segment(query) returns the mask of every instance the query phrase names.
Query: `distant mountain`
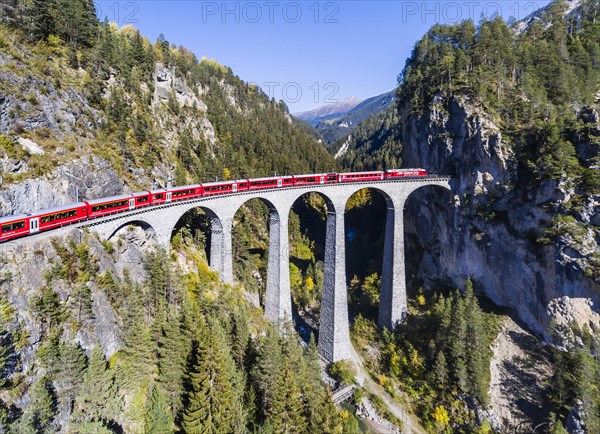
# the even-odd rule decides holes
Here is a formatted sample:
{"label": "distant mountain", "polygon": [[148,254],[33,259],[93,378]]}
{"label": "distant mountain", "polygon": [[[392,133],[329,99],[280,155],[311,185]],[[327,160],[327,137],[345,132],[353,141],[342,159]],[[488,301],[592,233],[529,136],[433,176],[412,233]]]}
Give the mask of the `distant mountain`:
{"label": "distant mountain", "polygon": [[306,122],[314,127],[316,127],[319,123],[326,120],[340,117],[354,108],[363,101],[355,97],[351,97],[338,102],[328,104],[313,110],[292,114],[297,118]]}
{"label": "distant mountain", "polygon": [[316,129],[321,135],[325,144],[331,144],[349,135],[355,127],[368,117],[382,112],[391,106],[396,97],[396,90],[392,91],[366,99],[344,114],[340,116],[322,120],[316,125]]}

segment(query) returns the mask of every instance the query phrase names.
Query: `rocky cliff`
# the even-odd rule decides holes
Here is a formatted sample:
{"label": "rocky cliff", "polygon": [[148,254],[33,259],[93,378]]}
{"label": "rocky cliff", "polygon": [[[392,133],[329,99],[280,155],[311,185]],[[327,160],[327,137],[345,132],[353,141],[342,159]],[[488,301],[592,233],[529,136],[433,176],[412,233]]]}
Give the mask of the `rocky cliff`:
{"label": "rocky cliff", "polygon": [[[428,288],[436,281],[458,288],[470,276],[482,292],[499,305],[511,307],[532,330],[549,338],[551,321],[561,324],[572,321],[600,323],[600,275],[598,271],[600,248],[600,195],[587,195],[577,208],[577,220],[563,222],[554,242],[544,242],[544,229],[550,226],[560,212],[570,208],[575,191],[567,176],[530,186],[517,184],[517,165],[512,144],[504,138],[499,127],[475,103],[460,95],[438,95],[420,117],[412,115],[406,106],[401,112],[402,159],[406,167],[426,167],[429,171],[453,176],[454,198],[444,197],[442,192],[430,191],[414,194],[421,200],[410,200],[406,214],[411,240],[420,247],[411,252],[416,256],[411,261],[417,268],[418,279]],[[597,106],[591,110],[595,115],[596,135],[600,135]]]}

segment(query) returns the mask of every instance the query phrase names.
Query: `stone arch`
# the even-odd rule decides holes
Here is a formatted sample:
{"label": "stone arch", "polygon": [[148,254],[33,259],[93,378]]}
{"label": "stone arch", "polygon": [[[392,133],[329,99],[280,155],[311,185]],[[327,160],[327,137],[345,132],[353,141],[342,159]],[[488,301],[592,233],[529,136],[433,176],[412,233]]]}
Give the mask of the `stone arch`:
{"label": "stone arch", "polygon": [[[346,204],[346,229],[349,229],[348,224],[348,205],[353,197],[364,189],[376,195],[383,200],[384,211],[382,234],[384,238],[383,244],[379,253],[381,256],[381,268],[378,272],[381,278],[381,284],[379,290],[378,323],[383,327],[392,327],[394,321],[393,317],[397,317],[398,313],[392,314],[393,310],[403,310],[402,306],[405,302],[401,296],[400,299],[394,299],[394,256],[396,253],[394,247],[394,234],[396,226],[396,206],[394,198],[385,190],[377,186],[359,186],[348,197]],[[403,312],[398,315],[402,316]],[[352,277],[348,274],[348,278]]]}
{"label": "stone arch", "polygon": [[205,205],[200,204],[196,204],[187,208],[176,220],[169,232],[169,242],[171,242],[174,235],[183,219],[195,210],[199,210],[203,212],[210,224],[209,235],[206,240],[206,245],[209,249],[208,256],[209,266],[218,272],[222,272],[224,268],[225,254],[223,235],[224,231],[223,222],[214,210]]}
{"label": "stone arch", "polygon": [[[312,239],[316,241],[318,245],[325,247],[326,241],[327,217],[329,213],[335,214],[335,208],[332,201],[323,191],[315,190],[303,191],[290,201],[290,214],[288,218],[288,226],[291,226],[292,221],[291,210],[299,211],[300,231],[304,235],[304,230],[311,228]],[[313,317],[305,321],[306,318],[297,315],[294,320],[297,330],[301,335],[303,339],[308,342],[309,332],[316,328],[308,323],[318,324],[318,317]],[[318,197],[323,201],[324,207],[325,218],[322,222],[317,214],[310,215],[309,206],[301,204],[310,195],[314,195]],[[316,255],[314,271],[316,275],[318,271],[317,265],[319,261],[324,269],[325,255],[325,248]],[[298,269],[302,270],[302,266],[307,264],[301,260],[295,261],[290,257],[288,263],[291,273],[293,269],[292,264],[296,265]],[[321,291],[323,282],[314,280],[315,287],[313,291]],[[292,304],[292,308],[299,311],[303,303]],[[291,279],[290,286],[290,291],[292,288],[293,278]],[[292,233],[288,230],[288,239]],[[290,244],[290,253],[293,247]],[[302,213],[302,208],[305,208],[304,213]]]}
{"label": "stone arch", "polygon": [[[266,286],[264,301],[265,315],[274,322],[279,322],[291,317],[291,298],[289,290],[289,270],[287,265],[283,266],[289,257],[287,233],[289,208],[276,206],[274,202],[278,202],[275,198],[271,199],[264,195],[260,195],[244,198],[232,208],[232,220],[230,224],[233,226],[233,219],[240,211],[243,206],[251,201],[258,200],[266,206],[268,214],[268,229],[269,235]],[[232,242],[231,256],[233,256],[233,244]],[[229,228],[233,233],[233,227]]]}
{"label": "stone arch", "polygon": [[446,254],[453,249],[452,245],[455,239],[454,225],[455,211],[453,204],[454,199],[452,191],[445,185],[437,184],[427,184],[414,189],[408,194],[402,204],[402,217],[404,221],[404,235],[405,239],[404,248],[407,287],[412,288],[422,287],[426,289],[435,286],[445,286],[452,283],[438,277],[444,275],[443,269],[447,267],[454,267],[454,255]]}
{"label": "stone arch", "polygon": [[113,230],[110,231],[110,235],[107,238],[108,241],[112,240],[115,236],[124,229],[131,226],[140,227],[146,233],[148,238],[154,237],[156,233],[154,228],[151,224],[144,220],[138,219],[130,220],[122,223],[117,221],[117,227]]}

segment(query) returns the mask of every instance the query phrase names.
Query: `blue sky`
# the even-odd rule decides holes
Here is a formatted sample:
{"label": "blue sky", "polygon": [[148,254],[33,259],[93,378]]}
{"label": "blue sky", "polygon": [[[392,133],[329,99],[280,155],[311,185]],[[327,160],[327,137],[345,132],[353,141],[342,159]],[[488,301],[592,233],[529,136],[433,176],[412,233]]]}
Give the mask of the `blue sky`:
{"label": "blue sky", "polygon": [[479,21],[482,15],[489,16],[498,13],[504,17],[523,18],[534,10],[547,4],[550,0],[528,1],[515,0],[487,1],[468,0],[462,1],[362,1],[358,0],[330,1],[245,1],[147,0],[127,1],[95,0],[99,15],[121,25],[132,24],[153,42],[162,32],[168,41],[188,48],[200,58],[206,56],[230,67],[244,80],[258,84],[271,96],[286,102],[292,112],[307,110],[353,96],[363,99],[393,89],[398,75],[417,40],[436,22],[451,23],[470,18]]}

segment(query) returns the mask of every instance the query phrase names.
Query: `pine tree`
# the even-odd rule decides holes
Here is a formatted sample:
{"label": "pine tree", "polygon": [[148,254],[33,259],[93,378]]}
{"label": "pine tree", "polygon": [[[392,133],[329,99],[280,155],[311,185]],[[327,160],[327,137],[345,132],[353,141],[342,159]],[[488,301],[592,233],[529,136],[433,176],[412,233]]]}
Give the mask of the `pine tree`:
{"label": "pine tree", "polygon": [[483,319],[483,315],[478,304],[477,299],[474,295],[472,282],[469,278],[466,283],[464,300],[465,308],[465,320],[467,325],[465,347],[466,363],[466,367],[468,375],[468,385],[469,393],[483,404],[487,404],[487,372],[489,368],[486,362],[487,358],[485,354],[488,350],[488,346],[487,338],[485,334],[485,325]]}
{"label": "pine tree", "polygon": [[330,400],[321,382],[320,368],[318,350],[314,335],[311,334],[310,339],[305,351],[301,375],[299,377],[299,381],[302,393],[304,405],[304,415],[307,422],[307,432],[332,432],[332,416],[336,414],[336,411],[331,409]]}
{"label": "pine tree", "polygon": [[200,433],[204,434],[233,432],[233,428],[236,424],[236,416],[235,412],[240,407],[235,403],[241,397],[237,394],[235,368],[235,364],[229,352],[228,345],[219,322],[211,319],[209,327],[202,320],[198,325],[197,347],[195,351],[195,360],[189,376],[189,390],[187,395],[182,424],[183,431],[189,434]]}
{"label": "pine tree", "polygon": [[73,413],[73,418],[76,423],[94,422],[103,423],[110,422],[118,411],[120,406],[117,400],[114,381],[114,377],[111,372],[107,370],[106,363],[102,350],[96,345],[92,350],[90,357],[88,367],[83,382],[80,393],[76,400],[75,409]]}
{"label": "pine tree", "polygon": [[144,414],[145,432],[148,434],[161,434],[172,433],[174,430],[174,422],[169,408],[167,404],[165,395],[160,385],[155,384],[146,403],[146,406]]}
{"label": "pine tree", "polygon": [[260,340],[255,364],[251,372],[252,379],[256,387],[259,397],[260,403],[260,407],[265,415],[269,413],[274,402],[274,384],[282,365],[282,355],[279,340],[278,332],[274,327],[270,327],[267,331],[266,336]]}
{"label": "pine tree", "polygon": [[468,392],[468,383],[466,362],[465,345],[467,334],[467,326],[465,316],[465,311],[464,302],[458,290],[454,294],[453,303],[454,308],[452,312],[451,321],[451,325],[449,331],[449,344],[451,365],[453,368],[454,379],[460,391],[464,392]]}
{"label": "pine tree", "polygon": [[282,369],[278,374],[275,382],[273,396],[273,403],[268,415],[268,419],[273,428],[274,433],[281,434],[292,434],[305,432],[307,425],[306,420],[303,414],[303,405],[301,392],[295,372],[290,362],[286,360]]}
{"label": "pine tree", "polygon": [[186,337],[182,331],[181,319],[178,313],[175,309],[171,309],[170,313],[162,326],[158,349],[159,356],[158,360],[159,372],[157,380],[162,386],[165,392],[167,401],[174,415],[178,415],[182,407],[182,402],[183,384],[186,361],[189,353],[189,347],[186,343]]}
{"label": "pine tree", "polygon": [[58,391],[59,403],[61,410],[67,414],[71,413],[74,402],[80,391],[86,369],[87,359],[83,350],[77,345],[68,345],[62,342],[59,348],[60,360],[56,375],[56,382]]}
{"label": "pine tree", "polygon": [[444,391],[447,384],[447,380],[448,376],[446,359],[443,351],[439,351],[439,352],[435,360],[434,367],[434,372],[437,383],[439,386],[441,391]]}
{"label": "pine tree", "polygon": [[248,322],[248,314],[245,307],[241,306],[239,310],[234,317],[234,331],[233,338],[232,353],[238,369],[244,369],[245,365],[247,349],[250,337],[250,332]]}
{"label": "pine tree", "polygon": [[55,22],[52,10],[55,5],[55,0],[32,0],[31,6],[32,26],[31,31],[34,38],[39,40],[44,39],[56,32],[55,26]]}
{"label": "pine tree", "polygon": [[31,393],[31,399],[30,408],[32,415],[33,426],[35,427],[37,433],[48,433],[55,432],[56,427],[53,427],[51,423],[56,413],[56,394],[49,378],[45,376],[39,379],[37,383],[33,387]]}

